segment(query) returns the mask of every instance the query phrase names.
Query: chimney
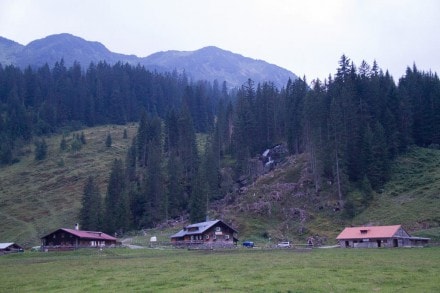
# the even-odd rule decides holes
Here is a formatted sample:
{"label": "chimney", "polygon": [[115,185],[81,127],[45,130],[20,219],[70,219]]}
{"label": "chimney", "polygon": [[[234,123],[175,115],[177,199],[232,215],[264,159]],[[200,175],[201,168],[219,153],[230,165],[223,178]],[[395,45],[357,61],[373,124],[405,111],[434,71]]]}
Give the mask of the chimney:
{"label": "chimney", "polygon": [[75,225],[75,230],[79,230],[79,224],[77,222]]}

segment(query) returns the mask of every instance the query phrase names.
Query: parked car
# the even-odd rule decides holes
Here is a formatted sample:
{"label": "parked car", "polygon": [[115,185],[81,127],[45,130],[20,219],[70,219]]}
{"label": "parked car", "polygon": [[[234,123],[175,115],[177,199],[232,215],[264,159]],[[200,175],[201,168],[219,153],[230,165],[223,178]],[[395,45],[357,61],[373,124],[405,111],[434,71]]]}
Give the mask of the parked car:
{"label": "parked car", "polygon": [[243,247],[252,248],[254,247],[254,242],[250,241],[245,241],[242,243]]}
{"label": "parked car", "polygon": [[31,251],[41,251],[41,246],[35,246],[31,248]]}
{"label": "parked car", "polygon": [[277,244],[277,247],[280,248],[290,248],[292,247],[291,242],[287,241],[285,242],[281,242]]}

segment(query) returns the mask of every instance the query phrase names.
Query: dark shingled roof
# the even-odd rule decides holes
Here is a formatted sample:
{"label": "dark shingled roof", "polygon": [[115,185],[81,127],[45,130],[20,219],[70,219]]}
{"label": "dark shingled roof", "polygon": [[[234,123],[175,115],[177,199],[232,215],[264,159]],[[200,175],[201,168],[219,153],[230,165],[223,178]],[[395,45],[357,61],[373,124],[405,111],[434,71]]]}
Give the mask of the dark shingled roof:
{"label": "dark shingled roof", "polygon": [[[235,232],[237,232],[236,230],[231,227],[220,220],[211,220],[213,221],[208,221],[192,224],[189,225],[184,227],[185,228],[181,230],[175,234],[171,236],[171,238],[184,237],[182,236],[189,235],[195,235],[200,234],[204,232],[213,226],[220,222],[221,222]],[[192,230],[194,229],[192,228],[198,228],[196,229]],[[191,230],[193,231],[188,231]]]}

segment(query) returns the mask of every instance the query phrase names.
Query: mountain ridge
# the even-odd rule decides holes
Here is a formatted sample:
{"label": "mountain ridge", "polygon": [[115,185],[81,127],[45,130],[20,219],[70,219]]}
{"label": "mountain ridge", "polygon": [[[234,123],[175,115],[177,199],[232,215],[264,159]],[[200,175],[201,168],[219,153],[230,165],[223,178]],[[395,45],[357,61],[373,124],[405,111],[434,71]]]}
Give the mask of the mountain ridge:
{"label": "mountain ridge", "polygon": [[239,87],[250,78],[257,83],[262,82],[272,82],[279,88],[283,87],[289,79],[294,79],[298,78],[293,72],[265,61],[252,58],[213,46],[208,46],[192,51],[185,51],[171,50],[157,52],[145,57],[139,57],[135,55],[128,55],[112,52],[101,43],[96,41],[88,41],[80,37],[67,33],[61,33],[34,40],[24,46],[12,40],[0,37],[0,63],[16,65],[22,68],[29,66],[42,66],[47,63],[50,67],[62,59],[65,65],[70,66],[76,61],[84,67],[88,66],[91,62],[96,63],[103,61],[112,64],[119,62],[135,65],[140,64],[149,70],[162,72],[176,70],[180,72],[185,71],[189,78],[195,81],[200,80],[227,82],[228,87]]}

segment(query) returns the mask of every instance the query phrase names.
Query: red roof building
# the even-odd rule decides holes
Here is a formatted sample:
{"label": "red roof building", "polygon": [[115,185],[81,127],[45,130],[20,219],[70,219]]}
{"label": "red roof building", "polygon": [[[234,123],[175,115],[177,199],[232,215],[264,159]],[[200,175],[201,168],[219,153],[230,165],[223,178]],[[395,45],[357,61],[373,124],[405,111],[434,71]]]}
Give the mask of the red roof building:
{"label": "red roof building", "polygon": [[420,247],[428,244],[429,238],[415,237],[410,236],[400,225],[394,225],[390,226],[375,226],[349,227],[345,228],[336,238],[339,242],[340,246],[346,248],[367,248],[390,247]]}
{"label": "red roof building", "polygon": [[116,238],[102,232],[92,231],[85,231],[73,229],[61,228],[41,238],[42,242],[42,248],[45,250],[69,250],[81,248],[96,248],[111,247],[116,246],[117,242]]}

